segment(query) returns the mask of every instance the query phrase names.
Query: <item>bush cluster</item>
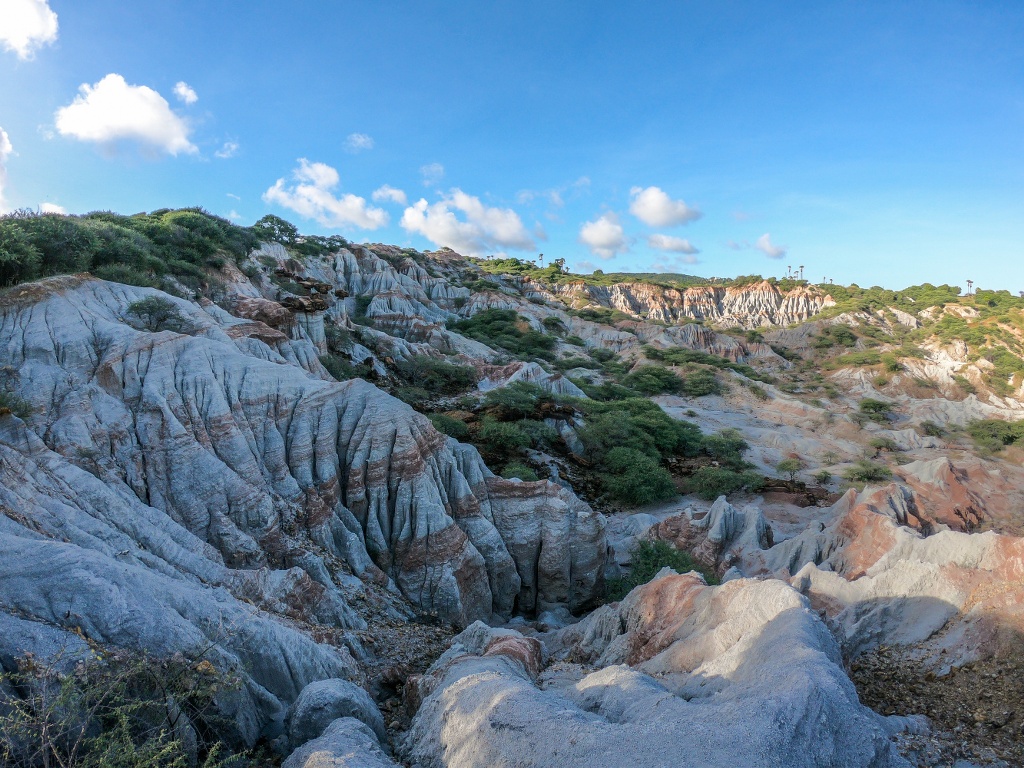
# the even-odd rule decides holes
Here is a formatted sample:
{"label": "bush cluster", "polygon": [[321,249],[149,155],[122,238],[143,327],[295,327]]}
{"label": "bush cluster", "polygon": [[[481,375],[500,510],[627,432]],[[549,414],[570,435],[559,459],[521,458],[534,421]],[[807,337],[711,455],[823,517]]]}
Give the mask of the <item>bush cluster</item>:
{"label": "bush cluster", "polygon": [[221,268],[228,257],[239,263],[260,241],[251,229],[237,226],[200,208],[165,209],[128,216],[103,211],[77,216],[20,211],[0,217],[0,286],[20,283],[52,275],[89,271],[99,277],[133,285],[163,287],[167,276],[173,276],[179,282],[193,289],[209,281],[205,268]]}
{"label": "bush cluster", "polygon": [[997,452],[1008,446],[1016,444],[1024,447],[1024,420],[1013,422],[991,419],[974,421],[969,424],[967,430],[977,446],[982,449],[991,452]]}
{"label": "bush cluster", "polygon": [[495,348],[504,350],[519,358],[538,358],[549,360],[553,358],[552,351],[556,344],[556,338],[531,328],[526,320],[521,317],[513,310],[488,309],[469,318],[455,322],[449,327],[457,332]]}
{"label": "bush cluster", "polygon": [[680,574],[695,571],[701,574],[709,585],[718,584],[719,580],[713,571],[703,568],[687,553],[676,548],[664,541],[640,541],[631,552],[631,565],[629,575],[622,579],[610,580],[607,585],[607,597],[609,601],[620,601],[634,588],[647,583],[657,575],[663,568],[668,567]]}

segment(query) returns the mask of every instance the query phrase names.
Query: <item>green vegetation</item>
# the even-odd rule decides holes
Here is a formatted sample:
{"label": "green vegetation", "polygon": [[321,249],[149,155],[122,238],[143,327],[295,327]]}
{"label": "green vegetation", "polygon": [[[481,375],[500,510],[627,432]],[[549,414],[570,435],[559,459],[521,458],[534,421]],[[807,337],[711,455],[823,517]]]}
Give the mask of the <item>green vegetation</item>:
{"label": "green vegetation", "polygon": [[[200,767],[231,766],[239,768],[266,764],[261,756],[233,753],[228,745],[235,743],[233,724],[218,714],[216,704],[238,689],[239,681],[218,671],[209,661],[176,656],[159,660],[121,650],[88,657],[77,662],[72,673],[62,674],[55,663],[48,665],[30,655],[20,660],[16,674],[0,673],[0,689],[19,692],[5,698],[5,706],[0,711],[0,763],[11,768],[35,768],[39,766],[73,766],[77,768],[184,768],[192,764],[191,755],[196,755]],[[188,723],[187,734],[180,726],[181,722]]]}
{"label": "green vegetation", "polygon": [[14,415],[22,419],[26,419],[31,415],[32,411],[30,403],[13,392],[6,389],[0,389],[0,417],[9,413]]}
{"label": "green vegetation", "polygon": [[860,459],[853,466],[848,468],[843,472],[843,476],[848,480],[852,482],[879,482],[887,480],[891,478],[892,474],[891,470],[886,466],[866,460]]}
{"label": "green vegetation", "polygon": [[778,462],[776,469],[781,473],[788,475],[790,482],[795,482],[797,474],[806,469],[806,464],[802,459],[795,457],[789,457]]}
{"label": "green vegetation", "polygon": [[468,436],[469,432],[468,426],[461,420],[439,413],[428,414],[428,417],[435,429],[444,434],[459,440],[461,440]]}
{"label": "green vegetation", "polygon": [[944,427],[934,421],[926,420],[919,425],[921,432],[926,436],[930,436],[939,438],[943,438],[947,436],[948,432]]}
{"label": "green vegetation", "polygon": [[829,484],[832,480],[832,474],[827,470],[823,469],[814,475],[814,479],[818,484],[823,486]]}
{"label": "green vegetation", "polygon": [[972,421],[967,427],[967,431],[979,448],[992,453],[998,452],[1010,445],[1024,446],[1024,420],[1013,422],[992,419]]}
{"label": "green vegetation", "polygon": [[533,414],[541,402],[549,402],[553,400],[552,396],[537,385],[526,382],[519,381],[490,391],[485,395],[484,404],[488,409],[494,409],[500,418],[506,419],[522,418]]}
{"label": "green vegetation", "polygon": [[756,492],[764,486],[764,478],[753,471],[744,471],[740,472],[722,467],[705,466],[698,469],[687,481],[687,491],[696,494],[705,500],[713,500],[722,495],[728,495],[745,488],[752,492]]}
{"label": "green vegetation", "polygon": [[607,597],[610,602],[619,601],[636,587],[647,583],[657,575],[663,568],[667,567],[681,574],[697,570],[708,584],[718,584],[719,580],[713,571],[702,567],[687,553],[679,550],[664,541],[640,541],[632,551],[630,573],[626,578],[609,581],[607,587]]}
{"label": "green vegetation", "polygon": [[479,437],[491,454],[502,456],[507,456],[519,450],[530,447],[531,441],[529,434],[516,424],[511,422],[501,422],[489,417],[484,417],[479,432]]}
{"label": "green vegetation", "polygon": [[450,363],[430,356],[420,355],[397,363],[395,367],[397,373],[408,386],[420,388],[433,395],[451,395],[463,392],[476,384],[477,378],[475,370],[469,366]]}
{"label": "green vegetation", "polygon": [[538,358],[549,360],[553,358],[552,350],[556,343],[556,338],[531,328],[528,322],[512,310],[488,309],[469,318],[455,322],[449,327],[454,331],[495,348],[504,350],[519,358]]}
{"label": "green vegetation", "polygon": [[166,330],[178,333],[187,333],[192,326],[173,301],[159,296],[152,296],[132,303],[128,306],[126,311],[142,329],[152,332],[157,332]]}
{"label": "green vegetation", "polygon": [[611,498],[622,503],[632,505],[641,505],[676,496],[677,492],[670,473],[654,458],[633,448],[617,447],[608,452],[603,462],[605,472],[601,474],[602,484]]}
{"label": "green vegetation", "polygon": [[330,354],[320,356],[320,362],[331,375],[338,381],[345,381],[356,377],[357,375],[355,368],[350,361],[336,355]]}
{"label": "green vegetation", "polygon": [[828,349],[836,346],[847,347],[851,347],[855,345],[858,338],[849,327],[841,325],[835,326],[827,326],[821,329],[813,345],[816,349]]}
{"label": "green vegetation", "polygon": [[770,379],[760,374],[749,365],[733,362],[723,357],[695,350],[682,348],[660,349],[646,344],[643,348],[644,355],[649,359],[672,365],[698,364],[725,370],[731,370],[741,374],[749,379],[770,383]]}
{"label": "green vegetation", "polygon": [[505,466],[501,473],[501,477],[508,479],[517,478],[524,481],[537,481],[539,478],[536,472],[525,464],[519,461],[512,461]]}
{"label": "green vegetation", "polygon": [[0,217],[0,286],[20,283],[52,275],[89,271],[100,277],[130,284],[175,289],[169,277],[190,290],[199,290],[211,280],[208,270],[222,267],[229,258],[239,264],[258,244],[258,238],[251,229],[237,226],[200,208],[188,208],[176,210],[165,209],[128,216],[103,211],[77,216],[20,211]]}
{"label": "green vegetation", "polygon": [[859,413],[869,419],[877,423],[884,424],[888,422],[893,412],[893,404],[889,402],[869,398],[865,398],[859,404]]}

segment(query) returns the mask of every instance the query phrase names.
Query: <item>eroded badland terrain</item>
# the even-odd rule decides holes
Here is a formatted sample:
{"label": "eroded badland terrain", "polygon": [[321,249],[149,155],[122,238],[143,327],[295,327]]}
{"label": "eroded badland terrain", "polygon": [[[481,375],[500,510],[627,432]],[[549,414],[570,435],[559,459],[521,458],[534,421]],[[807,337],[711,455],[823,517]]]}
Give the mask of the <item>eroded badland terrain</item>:
{"label": "eroded badland terrain", "polygon": [[153,764],[218,765],[485,767],[489,766],[1014,766],[1024,762],[1024,298],[924,284],[899,291],[744,278],[715,284],[682,275],[570,275],[553,266],[301,236],[271,216],[249,231],[197,211],[159,211],[149,215],[7,218],[9,258],[0,265],[0,418],[0,753],[10,765],[71,765],[70,753],[152,749]]}

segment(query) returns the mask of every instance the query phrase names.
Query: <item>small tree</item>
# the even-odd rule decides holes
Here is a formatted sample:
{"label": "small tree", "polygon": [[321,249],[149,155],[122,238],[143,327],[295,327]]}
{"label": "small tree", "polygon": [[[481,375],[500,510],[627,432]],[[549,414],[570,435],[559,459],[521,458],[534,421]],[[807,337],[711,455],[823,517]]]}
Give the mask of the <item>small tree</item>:
{"label": "small tree", "polygon": [[127,309],[127,313],[137,318],[143,329],[152,332],[167,330],[179,333],[186,332],[188,323],[174,302],[168,299],[158,296],[152,296],[130,304]]}
{"label": "small tree", "polygon": [[806,468],[806,464],[802,459],[795,457],[789,457],[777,463],[776,468],[780,472],[788,475],[790,482],[795,482],[797,474]]}

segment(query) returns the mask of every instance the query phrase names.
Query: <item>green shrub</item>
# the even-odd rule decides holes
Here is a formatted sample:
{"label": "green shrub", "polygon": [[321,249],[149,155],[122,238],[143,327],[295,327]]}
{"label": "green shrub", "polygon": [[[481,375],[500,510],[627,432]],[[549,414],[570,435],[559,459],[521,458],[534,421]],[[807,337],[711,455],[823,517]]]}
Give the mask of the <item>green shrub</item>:
{"label": "green shrub", "polygon": [[485,395],[484,402],[485,406],[496,409],[500,417],[505,419],[518,418],[532,415],[540,403],[552,399],[551,395],[537,385],[527,382],[517,381],[505,386],[491,390]]}
{"label": "green shrub", "polygon": [[948,433],[944,427],[934,421],[926,420],[919,425],[920,430],[924,435],[933,437],[942,438],[946,437]]}
{"label": "green shrub", "polygon": [[614,500],[632,506],[642,505],[673,497],[677,494],[671,475],[658,461],[644,453],[631,448],[617,447],[608,452],[603,463],[606,472],[601,475],[602,486]]}
{"label": "green shrub", "polygon": [[395,390],[394,395],[399,399],[411,405],[420,404],[431,399],[431,394],[421,387],[409,386],[401,386]]}
{"label": "green shrub", "polygon": [[501,473],[501,477],[508,479],[517,478],[521,480],[533,482],[539,480],[537,473],[532,469],[523,463],[518,461],[514,461],[507,464]]}
{"label": "green shrub", "polygon": [[747,469],[747,465],[742,458],[742,454],[750,447],[736,429],[725,429],[714,435],[704,435],[701,439],[701,452],[715,459],[721,464],[735,470]]}
{"label": "green shrub", "polygon": [[891,438],[883,436],[875,436],[869,441],[869,445],[877,451],[896,452],[900,450],[899,445]]}
{"label": "green shrub", "polygon": [[681,389],[682,394],[691,397],[697,397],[722,394],[724,390],[723,386],[712,372],[705,370],[700,370],[686,375],[683,379]]}
{"label": "green shrub", "polygon": [[[232,765],[238,768],[263,764],[257,756],[233,751],[238,745],[237,727],[218,712],[218,703],[237,696],[241,681],[218,670],[208,661],[179,655],[158,659],[114,649],[80,659],[67,675],[58,670],[59,662],[47,663],[30,655],[19,660],[17,672],[0,672],[0,690],[17,691],[16,695],[6,696],[0,713],[0,759],[6,767],[75,766],[82,768],[186,768],[193,748],[202,768]],[[185,740],[178,725],[185,721],[190,738]]]}
{"label": "green shrub", "polygon": [[131,266],[122,264],[107,264],[94,269],[92,273],[95,277],[112,282],[141,287],[157,288],[162,287],[161,282],[151,275]]}
{"label": "green shrub", "polygon": [[530,436],[516,424],[507,422],[500,422],[485,416],[479,434],[479,438],[492,453],[503,455],[509,454],[517,450],[529,447],[531,443]]}
{"label": "green shrub", "polygon": [[843,475],[846,479],[855,482],[879,482],[887,480],[891,478],[892,474],[891,470],[886,466],[862,459],[856,462],[853,466],[844,470]]}
{"label": "green shrub", "polygon": [[832,474],[827,470],[823,469],[814,475],[815,481],[820,485],[825,485],[829,484],[832,480]]}
{"label": "green shrub", "polygon": [[551,446],[559,437],[558,431],[545,422],[536,420],[524,420],[516,421],[516,426],[528,435],[530,439],[532,447],[540,449],[545,449]]}
{"label": "green shrub", "polygon": [[138,324],[145,330],[155,332],[166,330],[178,333],[187,333],[190,328],[190,323],[173,301],[159,296],[152,296],[141,300],[134,302],[127,307],[127,313],[135,318]]}
{"label": "green shrub", "polygon": [[580,337],[576,335],[571,335],[565,337],[564,341],[569,344],[580,347],[585,347],[585,341]]}
{"label": "green shrub", "polygon": [[801,459],[794,457],[790,457],[780,461],[776,466],[778,472],[788,475],[790,482],[794,482],[798,473],[806,469],[806,463]]}
{"label": "green shrub", "polygon": [[532,329],[527,321],[512,310],[488,309],[469,318],[455,322],[449,327],[462,335],[472,338],[494,348],[502,349],[520,358],[537,357],[548,360],[553,359],[552,350],[556,344],[556,338]]}
{"label": "green shrub", "polygon": [[434,394],[458,394],[475,385],[477,380],[476,372],[473,367],[449,363],[439,359],[422,355],[398,362],[395,370],[409,385],[422,388]]}
{"label": "green shrub", "polygon": [[664,568],[668,567],[680,574],[695,571],[701,574],[708,584],[718,584],[719,580],[713,571],[708,570],[697,564],[689,554],[679,550],[664,541],[640,541],[631,552],[631,565],[628,577],[607,582],[607,595],[609,601],[619,601],[636,587],[649,582]]}
{"label": "green shrub", "polygon": [[722,495],[728,495],[745,488],[752,492],[756,492],[764,486],[764,478],[752,471],[739,472],[721,467],[704,466],[698,469],[687,481],[687,491],[696,494],[705,500],[713,500]]}
{"label": "green shrub", "polygon": [[13,392],[5,389],[0,389],[0,417],[8,412],[22,419],[26,419],[31,415],[32,411],[30,403]]}
{"label": "green shrub", "polygon": [[872,421],[883,424],[887,422],[892,414],[893,410],[893,405],[892,403],[875,399],[865,398],[859,404],[859,412]]}
{"label": "green shrub", "polygon": [[973,421],[967,426],[967,431],[979,448],[992,452],[997,452],[1010,445],[1017,444],[1024,445],[1024,420],[1014,422],[990,419]]}
{"label": "green shrub", "polygon": [[660,394],[674,394],[680,392],[683,388],[683,381],[671,370],[655,365],[646,365],[623,377],[621,381],[622,385],[648,396]]}
{"label": "green shrub", "polygon": [[436,430],[444,434],[459,440],[463,439],[468,436],[469,432],[468,426],[461,420],[439,413],[432,413],[427,416]]}
{"label": "green shrub", "polygon": [[321,363],[330,374],[338,381],[343,381],[357,377],[355,368],[349,361],[337,356],[328,354],[319,357]]}

